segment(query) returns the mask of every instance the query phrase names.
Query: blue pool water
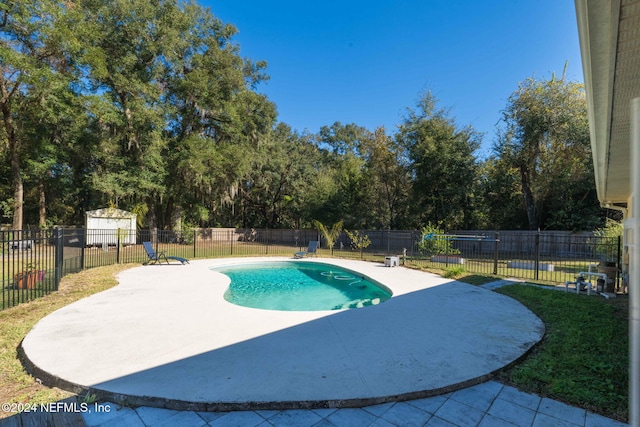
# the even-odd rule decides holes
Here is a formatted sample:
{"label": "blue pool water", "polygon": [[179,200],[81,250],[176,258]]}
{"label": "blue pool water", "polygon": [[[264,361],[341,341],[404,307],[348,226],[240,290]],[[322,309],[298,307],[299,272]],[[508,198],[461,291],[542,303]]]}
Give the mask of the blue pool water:
{"label": "blue pool water", "polygon": [[338,310],[376,305],[389,299],[392,294],[387,288],[355,272],[329,264],[310,262],[269,262],[221,267],[212,269],[227,275],[232,281],[224,296],[226,300],[234,304],[249,307],[273,310],[292,311]]}

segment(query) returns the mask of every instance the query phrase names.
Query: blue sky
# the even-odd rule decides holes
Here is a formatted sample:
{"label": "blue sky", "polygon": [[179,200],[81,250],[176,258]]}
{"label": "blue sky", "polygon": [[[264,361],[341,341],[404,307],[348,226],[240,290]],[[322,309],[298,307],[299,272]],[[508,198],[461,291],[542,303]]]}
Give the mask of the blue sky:
{"label": "blue sky", "polygon": [[479,156],[487,156],[495,139],[495,128],[509,97],[517,88],[518,83],[529,77],[549,78],[554,71],[559,76],[568,60],[567,79],[583,82],[574,3],[568,0],[500,0],[464,1],[446,0],[328,1],[316,2],[275,0],[265,1],[218,0],[198,0],[223,22],[234,24],[240,32],[233,39],[240,45],[242,57],[267,61],[270,80],[259,85],[258,91],[265,94],[278,106],[278,119],[299,131],[317,132],[323,125],[355,123],[371,130],[383,125],[389,134],[394,134],[408,108],[413,108],[422,91],[430,90],[460,127],[470,125],[485,134]]}

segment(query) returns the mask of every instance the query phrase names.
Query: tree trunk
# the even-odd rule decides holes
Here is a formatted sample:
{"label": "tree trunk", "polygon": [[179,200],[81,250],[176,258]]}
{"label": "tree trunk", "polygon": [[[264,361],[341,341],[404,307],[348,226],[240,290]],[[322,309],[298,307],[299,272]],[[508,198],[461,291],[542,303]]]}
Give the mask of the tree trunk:
{"label": "tree trunk", "polygon": [[171,229],[175,231],[182,231],[182,210],[181,208],[176,206],[173,210],[173,212],[171,220]]}
{"label": "tree trunk", "polygon": [[175,230],[175,226],[174,217],[175,213],[174,206],[174,198],[171,196],[167,198],[166,210],[165,208],[164,213],[162,216],[162,222],[161,227],[162,229]]}
{"label": "tree trunk", "polygon": [[39,229],[46,229],[46,202],[45,185],[45,181],[43,177],[41,177],[38,184],[39,202]]}
{"label": "tree trunk", "polygon": [[20,172],[20,168],[18,160],[14,160],[14,156],[12,154],[12,169],[13,175],[14,197],[14,202],[13,223],[12,228],[15,230],[22,230],[23,226],[23,204],[24,192],[23,181]]}
{"label": "tree trunk", "polygon": [[526,211],[530,230],[534,230],[538,228],[537,226],[538,222],[535,213],[535,202],[531,188],[531,179],[529,171],[525,166],[520,166],[522,190],[525,206]]}
{"label": "tree trunk", "polygon": [[16,133],[11,113],[10,102],[11,95],[7,89],[4,79],[2,79],[0,87],[2,96],[1,107],[6,135],[9,147],[11,162],[13,190],[14,195],[13,212],[13,224],[12,226],[14,230],[21,230],[23,227],[23,205],[24,195],[23,180],[21,174],[19,151],[19,142]]}
{"label": "tree trunk", "polygon": [[155,209],[155,205],[150,197],[147,200],[148,214],[147,212],[148,223],[149,229],[151,233],[150,239],[154,246],[157,242],[157,218]]}

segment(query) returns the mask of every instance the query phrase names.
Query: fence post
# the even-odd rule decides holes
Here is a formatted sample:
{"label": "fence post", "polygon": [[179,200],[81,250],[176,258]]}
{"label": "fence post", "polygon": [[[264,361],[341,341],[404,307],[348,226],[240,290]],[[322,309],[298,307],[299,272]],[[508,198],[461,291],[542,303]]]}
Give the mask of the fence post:
{"label": "fence post", "polygon": [[444,236],[445,244],[445,268],[449,267],[448,266],[449,256],[449,245],[451,241],[449,239],[445,231],[445,238]]}
{"label": "fence post", "polygon": [[535,239],[535,257],[534,276],[535,280],[539,280],[539,274],[540,252],[540,234],[539,230],[536,234]]}
{"label": "fence post", "polygon": [[622,256],[621,250],[622,248],[621,244],[622,242],[622,236],[617,236],[617,254],[616,267],[617,267],[615,283],[614,286],[615,286],[614,290],[620,290],[621,284],[620,284],[618,279],[622,270],[622,264],[621,266]]}
{"label": "fence post", "polygon": [[120,264],[120,228],[118,228],[117,231],[116,250],[116,264]]}
{"label": "fence post", "polygon": [[195,258],[197,257],[196,253],[197,255],[197,229],[195,228],[192,229],[193,237],[193,258]]}
{"label": "fence post", "polygon": [[59,284],[63,275],[63,262],[64,258],[63,249],[63,228],[61,227],[55,229],[54,234],[54,264],[55,290],[58,290]]}
{"label": "fence post", "polygon": [[85,269],[85,260],[86,240],[86,235],[87,231],[86,228],[82,229],[81,238],[80,237],[81,249],[80,267],[82,271],[83,270]]}
{"label": "fence post", "polygon": [[499,232],[494,232],[494,259],[493,274],[496,275],[498,274],[498,266],[499,246]]}
{"label": "fence post", "polygon": [[411,232],[411,255],[412,259],[416,256],[418,240],[420,237],[419,231],[415,232]]}

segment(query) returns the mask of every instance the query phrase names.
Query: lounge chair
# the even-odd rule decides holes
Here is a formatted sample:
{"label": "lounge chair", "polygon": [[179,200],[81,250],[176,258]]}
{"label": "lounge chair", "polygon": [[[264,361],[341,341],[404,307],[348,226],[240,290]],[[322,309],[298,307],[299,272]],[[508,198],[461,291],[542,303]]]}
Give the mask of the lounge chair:
{"label": "lounge chair", "polygon": [[303,251],[294,253],[294,258],[301,258],[312,255],[316,256],[317,254],[317,250],[319,242],[317,241],[310,241],[309,244],[307,251]]}
{"label": "lounge chair", "polygon": [[181,257],[173,256],[168,256],[163,253],[165,252],[155,252],[151,242],[143,242],[143,245],[148,256],[148,260],[142,264],[144,265],[155,264],[165,262],[169,265],[169,260],[179,261],[182,265],[190,263],[187,259]]}

